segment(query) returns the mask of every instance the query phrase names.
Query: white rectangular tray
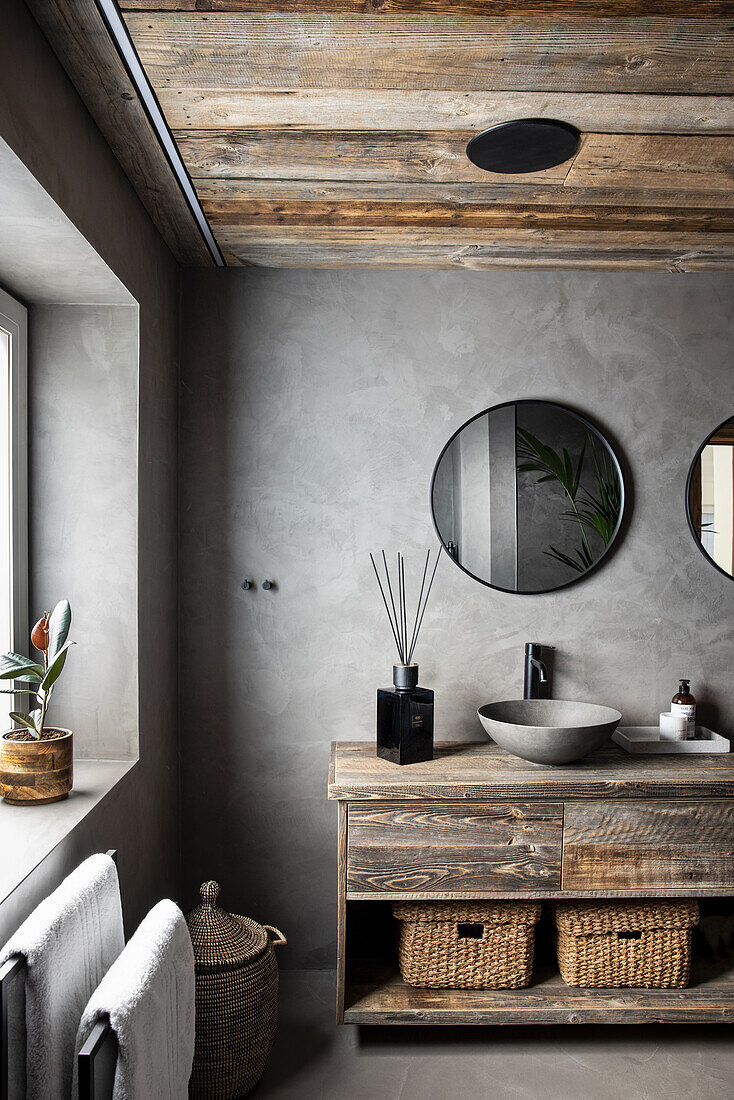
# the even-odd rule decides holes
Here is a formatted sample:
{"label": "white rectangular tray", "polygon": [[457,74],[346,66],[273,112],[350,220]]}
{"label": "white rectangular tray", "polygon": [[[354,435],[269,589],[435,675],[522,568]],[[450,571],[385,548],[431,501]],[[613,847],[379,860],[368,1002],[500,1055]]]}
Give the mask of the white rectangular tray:
{"label": "white rectangular tray", "polygon": [[704,727],[697,727],[695,739],[681,741],[661,740],[659,726],[644,726],[640,727],[619,727],[612,736],[612,740],[629,753],[642,755],[657,754],[675,754],[696,753],[700,754],[725,753],[730,752],[730,743],[728,739]]}

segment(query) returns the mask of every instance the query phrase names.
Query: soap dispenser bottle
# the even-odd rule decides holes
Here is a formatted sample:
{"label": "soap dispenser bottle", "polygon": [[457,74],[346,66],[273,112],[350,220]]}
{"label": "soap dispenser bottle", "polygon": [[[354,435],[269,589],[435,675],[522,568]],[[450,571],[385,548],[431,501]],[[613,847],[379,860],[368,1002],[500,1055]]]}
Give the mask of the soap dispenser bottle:
{"label": "soap dispenser bottle", "polygon": [[696,701],[690,690],[690,681],[682,678],[679,683],[679,690],[673,697],[671,705],[671,714],[687,718],[687,739],[695,739],[696,729]]}

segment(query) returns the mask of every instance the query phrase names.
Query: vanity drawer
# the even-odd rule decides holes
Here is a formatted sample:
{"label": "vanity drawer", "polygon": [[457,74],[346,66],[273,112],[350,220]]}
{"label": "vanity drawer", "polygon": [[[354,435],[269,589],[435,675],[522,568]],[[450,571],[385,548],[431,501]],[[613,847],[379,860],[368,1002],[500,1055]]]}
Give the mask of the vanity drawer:
{"label": "vanity drawer", "polygon": [[485,894],[519,891],[558,891],[560,884],[563,809],[562,804],[444,803],[378,806],[348,805],[347,852],[347,893],[349,897],[387,895],[479,897]]}
{"label": "vanity drawer", "polygon": [[697,892],[697,888],[734,888],[734,802],[730,801],[701,802],[567,803],[565,809],[563,844],[563,890],[616,891],[654,889]]}

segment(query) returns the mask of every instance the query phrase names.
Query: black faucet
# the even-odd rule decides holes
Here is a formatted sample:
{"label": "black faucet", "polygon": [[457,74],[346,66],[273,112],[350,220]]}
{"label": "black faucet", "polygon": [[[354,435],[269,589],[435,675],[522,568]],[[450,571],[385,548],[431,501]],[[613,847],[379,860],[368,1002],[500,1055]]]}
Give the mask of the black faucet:
{"label": "black faucet", "polygon": [[544,648],[554,648],[552,647],[545,647],[539,643],[528,642],[525,646],[524,669],[524,680],[523,699],[531,699],[550,698],[550,678],[546,664],[541,659],[541,655]]}

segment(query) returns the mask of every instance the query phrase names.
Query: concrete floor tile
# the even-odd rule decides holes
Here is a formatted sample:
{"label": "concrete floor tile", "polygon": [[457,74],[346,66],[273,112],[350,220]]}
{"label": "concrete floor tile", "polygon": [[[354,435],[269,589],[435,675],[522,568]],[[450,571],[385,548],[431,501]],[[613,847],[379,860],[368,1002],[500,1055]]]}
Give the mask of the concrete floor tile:
{"label": "concrete floor tile", "polygon": [[725,1026],[584,1027],[506,1028],[337,1027],[334,1022],[334,974],[330,971],[287,971],[281,974],[280,1019],[278,1033],[268,1069],[256,1093],[257,1100],[670,1100],[730,1100],[734,1094],[734,1034]]}

